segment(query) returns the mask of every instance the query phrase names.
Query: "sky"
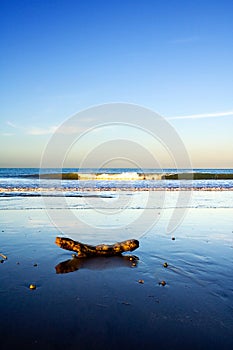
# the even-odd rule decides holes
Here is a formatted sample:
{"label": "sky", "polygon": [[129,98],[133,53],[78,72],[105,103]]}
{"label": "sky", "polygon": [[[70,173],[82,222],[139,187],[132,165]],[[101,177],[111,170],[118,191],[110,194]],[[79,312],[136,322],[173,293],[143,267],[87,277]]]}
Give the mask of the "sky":
{"label": "sky", "polygon": [[[110,1],[98,0],[0,0],[0,167],[40,167],[41,158],[48,142],[59,126],[76,113],[97,105],[112,103],[130,103],[148,108],[162,116],[173,128],[184,144],[194,168],[233,168],[233,2],[229,0],[176,1],[138,0]],[[99,142],[93,133],[71,152],[66,166],[78,166],[90,143],[99,149]],[[102,153],[108,150],[106,157],[117,157],[115,138],[119,137],[119,130],[112,134],[106,149],[101,146]],[[170,165],[159,145],[154,144],[151,151],[161,155],[159,159],[164,167]],[[139,148],[151,142],[144,133],[141,137],[135,136]],[[91,167],[99,166],[98,152],[86,164]],[[144,165],[144,156],[138,152],[138,161],[146,167],[150,167],[149,159]],[[128,147],[125,138],[118,159],[124,152],[124,147]],[[125,164],[119,160],[117,166]]]}

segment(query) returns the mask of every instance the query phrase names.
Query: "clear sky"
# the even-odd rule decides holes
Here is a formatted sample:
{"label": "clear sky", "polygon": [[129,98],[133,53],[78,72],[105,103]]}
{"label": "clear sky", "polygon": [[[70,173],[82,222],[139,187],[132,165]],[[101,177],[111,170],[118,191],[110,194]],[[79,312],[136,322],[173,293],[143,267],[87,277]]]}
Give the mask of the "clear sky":
{"label": "clear sky", "polygon": [[194,167],[233,167],[233,0],[172,1],[142,0],[109,1],[105,0],[0,0],[0,138],[0,166],[5,167],[31,166],[39,167],[41,153],[56,127],[70,116],[88,107],[111,102],[128,102],[148,107],[166,118],[181,137],[189,153]]}

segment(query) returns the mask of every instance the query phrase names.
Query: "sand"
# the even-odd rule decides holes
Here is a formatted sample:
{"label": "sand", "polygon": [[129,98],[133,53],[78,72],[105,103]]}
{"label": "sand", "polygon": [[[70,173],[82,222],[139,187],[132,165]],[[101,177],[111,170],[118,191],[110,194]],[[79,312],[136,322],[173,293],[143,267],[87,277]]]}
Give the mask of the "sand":
{"label": "sand", "polygon": [[[80,263],[71,263],[71,272],[57,273],[56,266],[72,258],[72,252],[65,251],[54,245],[55,237],[61,233],[53,226],[43,209],[15,209],[1,210],[0,225],[0,252],[8,257],[0,265],[0,306],[1,314],[0,345],[2,350],[21,346],[25,349],[123,349],[133,349],[143,347],[147,349],[232,349],[233,343],[233,224],[231,208],[193,208],[189,210],[183,222],[173,234],[166,234],[165,228],[171,209],[166,210],[160,221],[144,236],[140,240],[140,247],[133,253],[138,259],[130,260],[126,258],[101,258],[84,260]],[[34,284],[37,288],[30,291],[29,284]],[[165,281],[167,285],[161,286],[160,281]],[[143,216],[140,225],[145,225]],[[166,261],[168,266],[164,267]]]}

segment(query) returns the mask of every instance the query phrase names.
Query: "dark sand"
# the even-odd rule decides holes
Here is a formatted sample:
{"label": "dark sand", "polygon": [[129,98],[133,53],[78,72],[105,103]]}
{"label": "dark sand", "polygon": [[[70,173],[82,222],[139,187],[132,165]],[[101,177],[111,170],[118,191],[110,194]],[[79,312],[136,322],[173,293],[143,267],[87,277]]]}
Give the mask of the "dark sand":
{"label": "dark sand", "polygon": [[[62,263],[72,258],[72,252],[64,251],[54,244],[55,238],[59,233],[50,222],[42,210],[2,210],[0,220],[0,252],[9,258],[0,264],[0,308],[1,312],[0,345],[2,350],[17,348],[30,349],[121,349],[229,349],[233,349],[233,230],[232,209],[191,209],[183,223],[174,233],[175,241],[163,231],[167,216],[145,236],[140,239],[140,248],[133,252],[139,260],[130,260],[126,258],[102,258]],[[63,266],[65,273],[55,273],[58,265]],[[34,291],[28,288],[32,282],[37,287]],[[163,280],[167,283],[164,287],[158,283]],[[169,263],[167,268],[163,267],[164,262]]]}

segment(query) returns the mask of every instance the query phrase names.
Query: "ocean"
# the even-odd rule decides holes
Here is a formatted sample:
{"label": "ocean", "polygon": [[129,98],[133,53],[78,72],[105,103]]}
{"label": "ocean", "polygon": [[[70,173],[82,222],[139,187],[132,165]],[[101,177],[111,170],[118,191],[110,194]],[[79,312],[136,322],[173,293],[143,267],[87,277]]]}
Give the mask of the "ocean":
{"label": "ocean", "polygon": [[[136,209],[143,211],[145,209],[214,208],[233,208],[232,192],[233,188],[233,169],[194,169],[190,176],[184,179],[184,175],[190,175],[190,170],[184,169],[163,169],[163,171],[156,169],[129,169],[115,168],[93,169],[76,169],[72,168],[60,169],[18,168],[1,168],[0,173],[0,193],[1,203],[0,210],[13,209],[58,209],[73,209],[77,213],[81,209],[95,210],[95,217],[98,210],[108,214],[112,211],[114,213],[123,211],[129,213]],[[177,174],[182,179],[175,179]],[[123,222],[121,217],[118,222]],[[101,223],[103,218],[100,216]]]}
{"label": "ocean", "polygon": [[[71,196],[79,196],[86,191],[108,191],[119,190],[134,191],[157,190],[207,190],[222,191],[233,190],[233,169],[195,169],[192,171],[185,169],[151,169],[114,168],[94,169],[79,169],[69,168],[59,169],[19,168],[0,168],[0,197],[35,196],[39,196],[43,195],[56,196],[62,195]],[[69,174],[73,175],[78,173],[79,179],[73,179],[68,177]],[[60,175],[62,174],[62,178],[55,178]]]}

